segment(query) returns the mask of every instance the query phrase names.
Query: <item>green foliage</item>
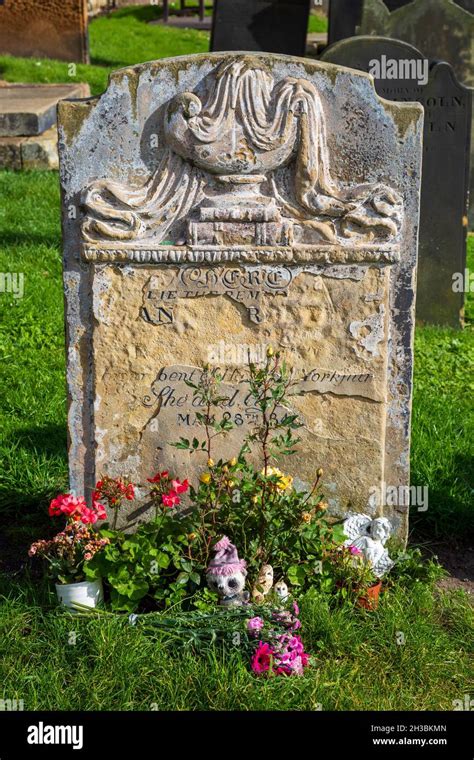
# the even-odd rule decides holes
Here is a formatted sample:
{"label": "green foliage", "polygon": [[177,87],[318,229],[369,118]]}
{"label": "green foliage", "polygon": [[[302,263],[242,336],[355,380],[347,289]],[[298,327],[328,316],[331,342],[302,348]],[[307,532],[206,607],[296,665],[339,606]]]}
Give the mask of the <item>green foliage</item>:
{"label": "green foliage", "polygon": [[193,559],[187,552],[189,547],[185,521],[174,517],[168,512],[163,512],[158,518],[139,526],[134,534],[126,535],[119,531],[100,529],[100,535],[109,539],[110,543],[86,565],[86,575],[91,578],[100,576],[106,580],[111,590],[110,600],[112,609],[132,612],[143,602],[153,606],[167,607],[180,601],[194,592],[200,586],[201,578]]}

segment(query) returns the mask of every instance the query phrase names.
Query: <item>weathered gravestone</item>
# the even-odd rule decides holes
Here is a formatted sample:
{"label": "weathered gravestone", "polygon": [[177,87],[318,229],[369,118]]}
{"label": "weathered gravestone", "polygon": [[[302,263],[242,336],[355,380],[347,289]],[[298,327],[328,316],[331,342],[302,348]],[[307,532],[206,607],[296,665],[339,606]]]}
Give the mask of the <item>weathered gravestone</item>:
{"label": "weathered gravestone", "polygon": [[310,0],[214,0],[214,5],[211,35],[211,51],[261,51],[304,56],[310,7]]}
{"label": "weathered gravestone", "polygon": [[445,63],[438,63],[429,68],[428,63],[420,51],[407,43],[380,37],[361,36],[335,43],[324,51],[321,60],[373,73],[375,82],[375,89],[380,96],[394,101],[419,101],[425,108],[417,290],[416,314],[419,321],[460,327],[463,317],[464,293],[453,290],[453,274],[464,274],[466,262],[467,215],[472,101],[472,91],[458,83],[450,66]]}
{"label": "weathered gravestone", "polygon": [[[301,483],[310,483],[318,466],[325,467],[325,488],[333,514],[342,515],[348,508],[365,509],[373,487],[408,485],[414,291],[421,163],[422,106],[380,101],[368,75],[321,63],[274,55],[198,55],[153,62],[115,72],[103,96],[83,102],[61,102],[59,112],[68,360],[70,485],[79,493],[89,492],[98,474],[127,475],[140,484],[160,468],[193,480],[205,464],[168,444],[196,434],[196,406],[185,380],[195,381],[204,362],[232,360],[233,348],[248,346],[256,353],[267,344],[286,351],[303,395],[291,398],[305,422],[297,454],[286,465]],[[228,402],[225,412],[237,425],[219,452],[231,456],[256,417],[242,379],[243,363],[221,365]],[[400,537],[407,536],[406,507],[388,509]],[[134,507],[125,521],[128,526],[146,515],[146,505]]]}
{"label": "weathered gravestone", "polygon": [[468,86],[474,85],[474,15],[452,0],[414,0],[391,13],[382,0],[364,0],[361,23],[356,32],[361,35],[378,35],[401,40],[409,43],[419,49],[428,59],[446,61],[451,64],[459,81]]}
{"label": "weathered gravestone", "polygon": [[0,7],[0,54],[28,57],[44,57],[72,62],[88,62],[88,37],[87,33],[88,13],[88,0],[6,0]]}
{"label": "weathered gravestone", "polygon": [[[364,0],[330,0],[329,11],[328,44],[331,44],[337,41],[354,36],[361,22]],[[390,13],[413,2],[413,0],[384,0],[385,7]],[[459,6],[470,13],[474,13],[474,0],[453,0],[455,5]],[[438,30],[440,35],[446,32],[441,28]]]}

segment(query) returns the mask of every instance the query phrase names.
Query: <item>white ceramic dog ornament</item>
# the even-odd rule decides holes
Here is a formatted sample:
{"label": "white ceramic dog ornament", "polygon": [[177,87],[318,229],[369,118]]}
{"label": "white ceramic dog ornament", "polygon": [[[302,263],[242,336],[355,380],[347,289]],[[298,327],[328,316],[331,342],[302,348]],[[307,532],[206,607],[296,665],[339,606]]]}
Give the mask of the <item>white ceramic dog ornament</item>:
{"label": "white ceramic dog ornament", "polygon": [[343,545],[357,547],[362,553],[366,562],[370,564],[376,577],[380,578],[388,572],[394,564],[389,555],[385,545],[392,531],[392,526],[388,518],[381,517],[373,518],[365,514],[352,513],[344,520],[343,527],[344,532],[348,539]]}

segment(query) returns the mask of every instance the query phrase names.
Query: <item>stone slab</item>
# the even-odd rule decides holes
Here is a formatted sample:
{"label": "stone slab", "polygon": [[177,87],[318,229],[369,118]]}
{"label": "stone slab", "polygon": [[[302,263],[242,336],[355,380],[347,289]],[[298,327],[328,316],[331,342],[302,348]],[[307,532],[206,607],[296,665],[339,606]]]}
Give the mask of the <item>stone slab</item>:
{"label": "stone slab", "polygon": [[[126,475],[138,483],[138,502],[122,514],[122,524],[130,529],[149,514],[143,488],[150,473],[165,468],[194,482],[205,462],[169,445],[196,432],[196,407],[185,382],[207,362],[221,367],[229,401],[222,413],[231,416],[236,426],[216,455],[234,452],[256,417],[242,384],[242,357],[248,349],[260,355],[269,344],[284,351],[294,371],[301,395],[291,397],[291,408],[299,411],[305,423],[296,455],[284,465],[303,487],[311,482],[319,465],[325,468],[325,488],[332,515],[343,516],[349,509],[367,510],[372,487],[408,485],[415,282],[421,166],[422,107],[380,100],[368,75],[329,64],[270,54],[216,53],[151,62],[114,73],[103,96],[80,102],[62,102],[59,107],[60,161],[64,247],[64,287],[66,296],[69,459],[71,488],[89,495],[99,474]],[[401,541],[407,537],[407,508],[403,505],[385,509]]]}
{"label": "stone slab", "polygon": [[28,137],[0,137],[0,168],[14,170],[53,170],[58,168],[57,128],[54,126],[40,135]]}
{"label": "stone slab", "polygon": [[58,101],[65,98],[81,98],[90,96],[90,90],[87,84],[81,83],[77,84],[9,84],[0,87],[0,137],[39,135],[56,123],[56,111]]}
{"label": "stone slab", "polygon": [[0,5],[0,53],[23,57],[33,57],[48,58],[72,62],[89,63],[87,23],[88,19],[88,0],[5,0],[4,4]]}
{"label": "stone slab", "polygon": [[445,63],[436,64],[429,69],[428,62],[419,50],[404,42],[375,36],[357,36],[334,44],[323,51],[322,60],[374,73],[376,90],[381,97],[397,101],[419,101],[425,109],[423,167],[421,198],[418,271],[417,284],[417,319],[421,322],[462,327],[464,314],[464,292],[453,292],[453,275],[464,272],[466,263],[466,250],[470,138],[472,111],[472,90],[461,85],[456,79],[451,67]]}

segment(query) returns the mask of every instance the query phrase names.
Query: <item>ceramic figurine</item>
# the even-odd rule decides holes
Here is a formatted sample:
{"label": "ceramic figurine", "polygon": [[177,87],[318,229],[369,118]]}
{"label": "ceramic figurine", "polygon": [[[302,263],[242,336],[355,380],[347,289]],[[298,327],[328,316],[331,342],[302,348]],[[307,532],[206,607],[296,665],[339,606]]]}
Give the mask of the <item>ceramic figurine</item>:
{"label": "ceramic figurine", "polygon": [[276,595],[280,601],[284,602],[288,599],[289,595],[289,590],[287,585],[285,581],[282,579],[275,583],[273,589]]}
{"label": "ceramic figurine", "polygon": [[261,567],[258,577],[252,592],[252,599],[257,603],[263,603],[266,597],[272,588],[273,584],[273,570],[272,566],[266,564]]}
{"label": "ceramic figurine", "polygon": [[245,582],[247,573],[245,560],[240,560],[236,548],[230,541],[226,535],[212,548],[216,555],[211,559],[206,572],[207,583],[210,589],[217,592],[219,596],[219,604],[226,607],[246,605],[249,600],[249,592],[244,590]]}
{"label": "ceramic figurine", "polygon": [[383,517],[372,519],[369,515],[353,513],[346,518],[343,525],[344,532],[348,539],[345,543],[345,547],[352,545],[361,550],[366,562],[370,564],[376,577],[380,578],[384,575],[393,567],[394,563],[388,554],[385,544],[392,531],[392,526],[389,520]]}

